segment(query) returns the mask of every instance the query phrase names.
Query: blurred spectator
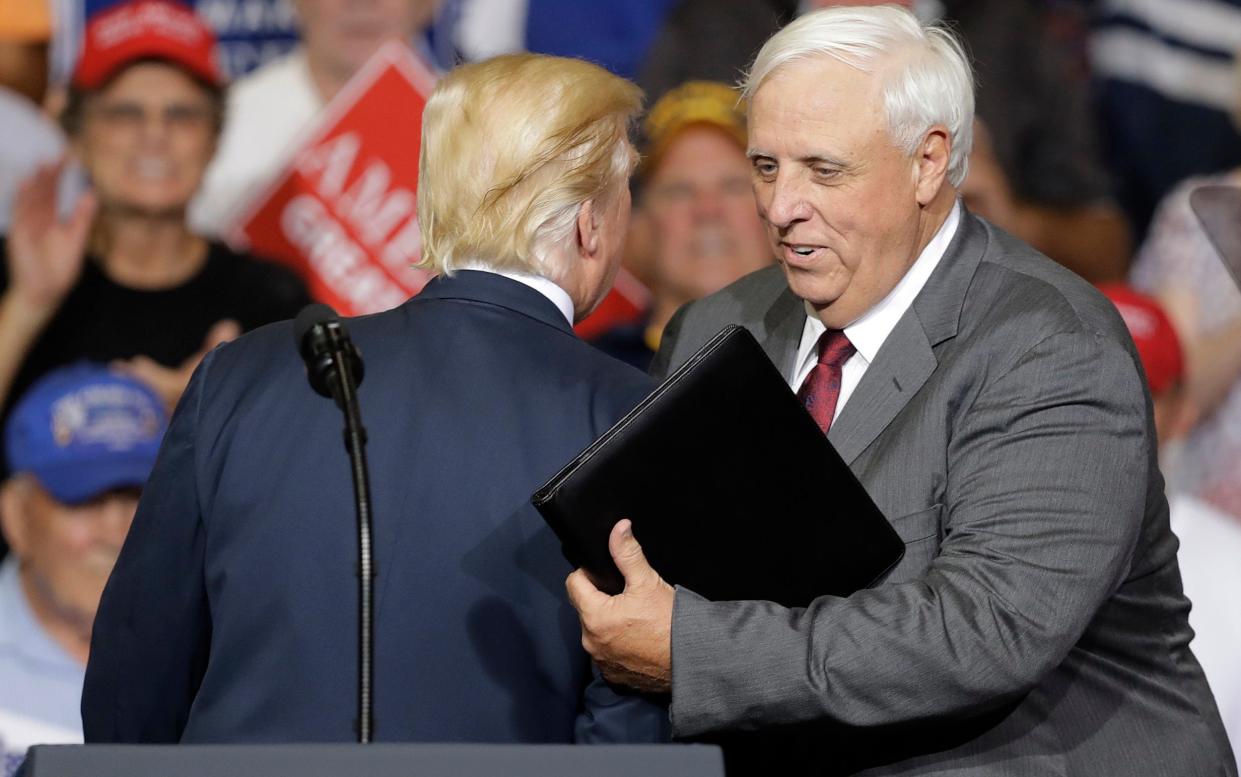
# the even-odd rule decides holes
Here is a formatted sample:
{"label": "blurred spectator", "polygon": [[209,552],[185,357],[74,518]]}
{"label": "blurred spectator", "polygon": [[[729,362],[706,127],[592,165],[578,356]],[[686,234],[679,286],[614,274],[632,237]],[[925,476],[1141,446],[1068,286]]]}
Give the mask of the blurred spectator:
{"label": "blurred spectator", "polygon": [[[977,114],[988,129],[988,141],[970,161],[981,170],[961,188],[969,205],[1058,261],[1091,280],[1123,278],[1131,248],[1126,222],[1111,198],[1109,179],[1099,160],[1084,81],[1076,76],[1062,47],[1049,43],[1038,10],[1027,0],[904,0],[922,19],[947,19],[965,40],[974,59],[978,79]],[[638,81],[652,98],[690,77],[735,82],[767,37],[799,12],[828,5],[875,4],[859,0],[682,0],[657,38]]]}
{"label": "blurred spectator", "polygon": [[[1185,593],[1192,603],[1189,619],[1195,634],[1191,647],[1207,677],[1236,756],[1241,767],[1241,664],[1237,658],[1241,640],[1241,611],[1236,602],[1241,589],[1241,522],[1188,494],[1176,492],[1174,485],[1168,489],[1172,529],[1180,541],[1178,559]],[[1161,458],[1173,456],[1176,446],[1193,423],[1194,409],[1187,396],[1183,355],[1174,325],[1156,300],[1117,283],[1101,288],[1117,307],[1134,340],[1152,395]]]}
{"label": "blurred spectator", "polygon": [[634,218],[642,222],[649,259],[646,275],[653,297],[648,315],[640,322],[611,330],[594,341],[602,350],[645,370],[658,348],[664,326],[681,305],[721,289],[733,281],[775,260],[752,193],[750,163],[746,155],[745,112],[738,93],[727,85],[713,82],[689,82],[667,93],[652,107],[644,124],[644,160],[639,172],[640,192]]}
{"label": "blurred spectator", "polygon": [[303,284],[290,270],[234,253],[189,232],[184,213],[213,151],[219,126],[222,94],[214,64],[210,31],[189,10],[160,0],[138,0],[96,17],[89,26],[64,118],[74,151],[91,178],[93,191],[81,197],[66,220],[58,219],[55,203],[59,165],[44,166],[19,190],[0,274],[0,403],[20,394],[36,379],[53,368],[84,358],[96,361],[125,360],[121,365],[154,387],[169,406],[175,403],[204,350],[249,328],[295,315],[308,298]]}
{"label": "blurred spectator", "polygon": [[1158,207],[1149,236],[1136,257],[1131,279],[1134,286],[1159,298],[1183,338],[1186,355],[1185,392],[1199,419],[1184,441],[1180,455],[1170,464],[1168,473],[1178,489],[1198,497],[1234,516],[1241,516],[1241,295],[1189,204],[1189,194],[1201,184],[1241,185],[1241,169],[1215,176],[1193,178],[1179,185]]}
{"label": "blurred spectator", "polygon": [[1193,175],[1201,175],[1241,165],[1241,139],[1231,119],[1238,101],[1234,63],[1241,48],[1241,0],[1097,0],[1095,21],[1090,42],[1091,67],[1097,81],[1097,96],[1109,161],[1118,181],[1118,193],[1139,237],[1144,234],[1158,202],[1180,182]]}
{"label": "blurred spectator", "polygon": [[7,231],[9,212],[18,183],[33,171],[39,162],[57,158],[63,151],[64,141],[60,132],[41,110],[48,84],[48,48],[52,31],[50,10],[45,0],[0,0],[0,126],[3,130],[4,143],[0,145],[0,235]]}
{"label": "blurred spectator", "polygon": [[92,626],[99,600],[134,515],[139,491],[152,468],[167,421],[161,402],[151,389],[131,378],[97,366],[81,364],[57,370],[37,382],[15,407],[3,437],[13,474],[0,485],[0,527],[13,552],[0,566],[0,705],[0,774],[11,775],[31,744],[82,741],[80,700]]}
{"label": "blurred spectator", "polygon": [[36,103],[41,103],[48,87],[48,48],[52,32],[52,23],[48,0],[0,0],[0,83],[21,94]]}
{"label": "blurred spectator", "polygon": [[413,41],[432,21],[438,0],[293,0],[300,24],[303,44],[288,55],[267,64],[235,82],[229,90],[225,124],[218,154],[208,170],[204,185],[192,208],[191,223],[205,234],[227,237],[240,208],[248,204],[262,186],[282,171],[296,150],[295,139],[308,128],[324,106],[382,45],[392,40]]}

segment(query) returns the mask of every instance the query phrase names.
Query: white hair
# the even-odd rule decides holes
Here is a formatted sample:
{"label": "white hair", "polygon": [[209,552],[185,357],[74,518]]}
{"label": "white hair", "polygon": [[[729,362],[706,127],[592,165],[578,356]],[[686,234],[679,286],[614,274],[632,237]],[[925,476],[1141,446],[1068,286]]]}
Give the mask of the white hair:
{"label": "white hair", "polygon": [[951,142],[947,179],[957,188],[966,176],[973,137],[974,95],[972,71],[966,54],[955,34],[940,24],[924,25],[905,8],[888,5],[871,7],[833,7],[805,14],[775,34],[761,49],[741,86],[745,98],[751,100],[766,79],[785,64],[815,56],[827,55],[861,71],[871,73],[885,65],[883,97],[890,136],[898,148],[911,156],[932,126],[941,125],[947,129]]}

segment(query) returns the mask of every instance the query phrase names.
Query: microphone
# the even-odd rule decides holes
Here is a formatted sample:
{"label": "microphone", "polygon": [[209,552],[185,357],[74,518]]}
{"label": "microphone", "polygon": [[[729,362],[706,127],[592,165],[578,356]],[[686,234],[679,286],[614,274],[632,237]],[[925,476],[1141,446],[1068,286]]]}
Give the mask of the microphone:
{"label": "microphone", "polygon": [[333,399],[344,415],[344,444],[349,456],[354,491],[358,546],[358,691],[356,728],[359,743],[369,743],[373,740],[374,712],[373,690],[374,684],[373,592],[375,571],[372,546],[371,501],[368,470],[365,453],[366,431],[362,424],[356,388],[363,378],[363,363],[343,324],[331,308],[323,304],[311,304],[301,310],[294,321],[295,344],[305,364],[308,380],[316,393]]}
{"label": "microphone", "polygon": [[348,360],[347,370],[352,378],[355,387],[362,382],[364,375],[364,365],[359,352],[353,344],[345,327],[331,307],[321,303],[315,303],[302,308],[294,322],[294,334],[295,344],[305,364],[308,380],[313,389],[322,396],[334,399],[339,408],[344,409],[345,395],[341,381],[341,361]]}

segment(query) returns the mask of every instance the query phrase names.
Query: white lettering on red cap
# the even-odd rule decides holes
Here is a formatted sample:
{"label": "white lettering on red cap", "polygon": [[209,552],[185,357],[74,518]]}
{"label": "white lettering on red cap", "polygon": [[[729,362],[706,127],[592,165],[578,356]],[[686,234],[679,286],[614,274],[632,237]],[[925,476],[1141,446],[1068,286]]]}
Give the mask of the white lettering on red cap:
{"label": "white lettering on red cap", "polygon": [[97,43],[100,47],[111,48],[137,36],[153,34],[178,41],[188,46],[202,45],[205,33],[203,25],[193,15],[192,11],[174,8],[164,3],[148,3],[129,7],[124,7],[106,18],[100,19],[94,31]]}

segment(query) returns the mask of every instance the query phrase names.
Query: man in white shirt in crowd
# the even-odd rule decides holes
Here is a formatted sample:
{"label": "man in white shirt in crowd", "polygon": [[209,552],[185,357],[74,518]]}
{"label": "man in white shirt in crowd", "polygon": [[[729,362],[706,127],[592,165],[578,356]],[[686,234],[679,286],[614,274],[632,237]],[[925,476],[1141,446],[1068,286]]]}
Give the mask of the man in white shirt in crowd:
{"label": "man in white shirt in crowd", "polygon": [[203,186],[191,209],[191,223],[203,234],[226,238],[240,212],[265,184],[281,172],[297,149],[295,143],[320,112],[381,46],[394,39],[411,43],[431,24],[438,0],[377,0],[368,4],[338,0],[294,0],[303,43],[291,53],[265,65],[235,82],[230,88],[219,150],[207,171]]}

